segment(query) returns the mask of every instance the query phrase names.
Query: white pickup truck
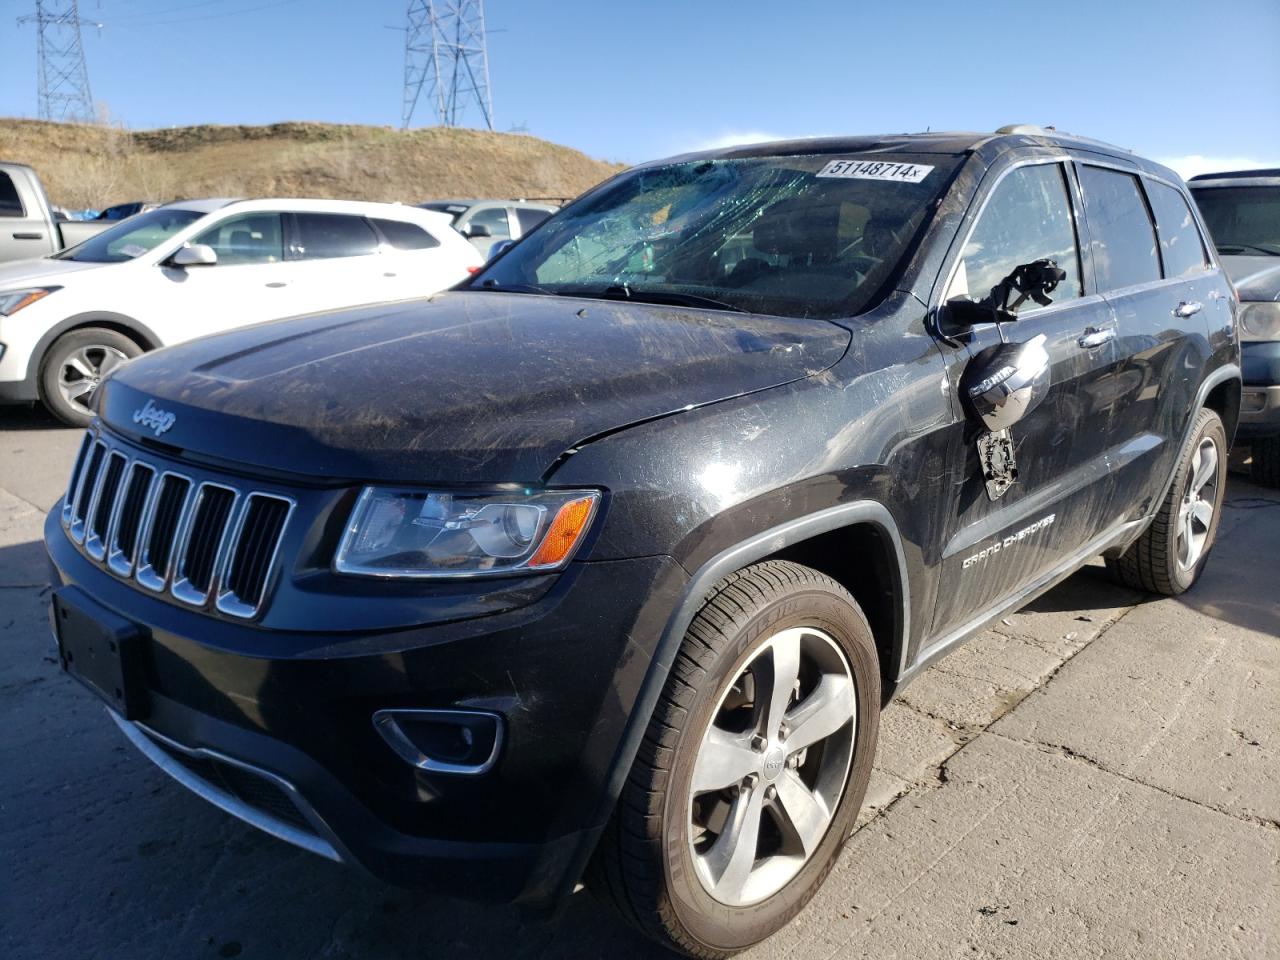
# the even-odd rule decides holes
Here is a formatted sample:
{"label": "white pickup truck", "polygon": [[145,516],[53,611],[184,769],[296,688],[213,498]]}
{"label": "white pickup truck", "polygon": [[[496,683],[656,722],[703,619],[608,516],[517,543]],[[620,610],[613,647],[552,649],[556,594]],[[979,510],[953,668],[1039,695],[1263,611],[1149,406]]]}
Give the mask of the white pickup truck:
{"label": "white pickup truck", "polygon": [[67,247],[73,246],[111,226],[111,222],[80,222],[61,219],[55,215],[37,175],[31,167],[23,164],[0,162],[0,262],[44,257]]}

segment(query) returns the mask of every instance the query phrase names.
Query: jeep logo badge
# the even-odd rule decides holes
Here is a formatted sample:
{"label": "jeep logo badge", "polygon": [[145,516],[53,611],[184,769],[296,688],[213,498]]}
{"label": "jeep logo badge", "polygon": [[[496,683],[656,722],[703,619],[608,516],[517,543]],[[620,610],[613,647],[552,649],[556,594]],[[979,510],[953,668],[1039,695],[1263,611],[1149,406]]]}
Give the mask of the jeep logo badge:
{"label": "jeep logo badge", "polygon": [[171,429],[176,421],[176,415],[158,408],[152,400],[148,400],[144,406],[134,411],[132,418],[134,423],[152,430],[157,437]]}
{"label": "jeep logo badge", "polygon": [[771,781],[775,779],[783,769],[785,759],[785,755],[783,749],[777,748],[769,753],[765,758],[763,768],[763,774],[765,779]]}

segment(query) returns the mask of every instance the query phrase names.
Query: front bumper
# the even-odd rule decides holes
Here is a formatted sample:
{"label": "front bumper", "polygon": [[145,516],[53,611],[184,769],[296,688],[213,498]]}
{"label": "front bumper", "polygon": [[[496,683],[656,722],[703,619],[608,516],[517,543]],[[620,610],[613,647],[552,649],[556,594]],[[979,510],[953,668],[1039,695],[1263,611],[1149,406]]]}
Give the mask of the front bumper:
{"label": "front bumper", "polygon": [[[604,824],[596,822],[623,731],[663,627],[687,579],[679,565],[665,557],[573,564],[541,598],[518,609],[423,627],[287,637],[256,624],[228,624],[145,593],[90,561],[66,538],[55,507],[44,530],[57,586],[74,586],[108,609],[145,628],[146,714],[136,723],[117,719],[145,754],[199,775],[246,810],[182,781],[227,810],[313,852],[354,863],[392,884],[441,888],[454,895],[547,905],[573,888],[573,866]],[[428,772],[403,761],[373,728],[373,713],[386,708],[483,710],[499,714],[505,723],[502,751],[491,771],[470,777]],[[222,762],[262,781],[287,802],[280,808],[216,769]],[[297,837],[275,828],[280,822],[301,832]],[[351,602],[368,605],[377,601],[366,596]]]}
{"label": "front bumper", "polygon": [[1241,345],[1243,385],[1241,404],[1241,414],[1236,438],[1242,441],[1280,435],[1280,342],[1246,342]]}

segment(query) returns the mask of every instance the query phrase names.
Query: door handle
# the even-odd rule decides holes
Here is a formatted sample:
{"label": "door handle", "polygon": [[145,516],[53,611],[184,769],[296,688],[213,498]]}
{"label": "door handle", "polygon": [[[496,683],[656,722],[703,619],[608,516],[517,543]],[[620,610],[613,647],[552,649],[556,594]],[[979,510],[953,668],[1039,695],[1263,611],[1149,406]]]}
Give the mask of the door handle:
{"label": "door handle", "polygon": [[1100,346],[1114,339],[1117,331],[1113,328],[1088,328],[1076,341],[1081,348],[1090,349]]}
{"label": "door handle", "polygon": [[14,232],[12,235],[13,239],[20,240],[40,240],[44,239],[44,234],[39,232]]}
{"label": "door handle", "polygon": [[280,288],[284,288],[288,286],[287,282],[275,281],[273,282],[269,282],[265,284],[266,287],[275,289]]}
{"label": "door handle", "polygon": [[1192,316],[1201,311],[1203,306],[1201,302],[1190,302],[1184,301],[1179,303],[1173,312],[1174,316],[1178,318],[1187,318]]}

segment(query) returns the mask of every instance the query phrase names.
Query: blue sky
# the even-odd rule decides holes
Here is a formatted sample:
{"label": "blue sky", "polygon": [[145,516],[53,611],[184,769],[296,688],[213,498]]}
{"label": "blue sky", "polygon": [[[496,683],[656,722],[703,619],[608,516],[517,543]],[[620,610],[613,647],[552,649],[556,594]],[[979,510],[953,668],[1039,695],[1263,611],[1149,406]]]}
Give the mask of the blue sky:
{"label": "blue sky", "polygon": [[[1042,123],[1121,144],[1192,173],[1202,168],[1280,163],[1280,7],[1278,0],[1080,0],[1043,4],[1005,0],[918,0],[903,3],[724,0],[651,0],[646,4],[598,0],[491,0],[486,4],[496,128],[517,128],[605,159],[636,162],[702,145],[789,136],[952,129],[990,130],[1009,122]],[[115,120],[135,129],[194,123],[261,123],[294,119],[398,125],[403,66],[402,43],[404,0],[81,0],[81,16],[105,24],[84,34],[93,94]],[[0,115],[36,116],[35,30],[14,20],[34,8],[34,0],[0,0]],[[423,107],[414,122],[435,122]]]}

